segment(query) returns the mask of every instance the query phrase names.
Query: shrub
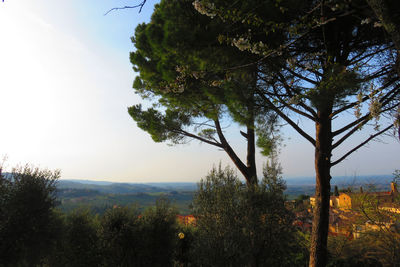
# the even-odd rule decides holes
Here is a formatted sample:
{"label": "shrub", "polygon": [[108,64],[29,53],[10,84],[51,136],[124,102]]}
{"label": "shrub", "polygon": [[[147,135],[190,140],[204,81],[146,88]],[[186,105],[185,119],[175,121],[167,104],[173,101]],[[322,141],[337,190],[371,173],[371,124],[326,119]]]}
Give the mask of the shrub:
{"label": "shrub", "polygon": [[21,265],[24,266],[33,266],[40,263],[49,252],[50,254],[59,233],[59,220],[53,209],[56,205],[56,199],[55,195],[56,187],[56,182],[59,177],[59,171],[42,170],[27,165],[23,167],[14,168],[11,173],[4,176],[0,177],[0,202],[1,206],[0,227],[0,265],[11,266]]}
{"label": "shrub", "polygon": [[231,169],[227,168],[223,171],[220,166],[219,169],[213,169],[205,179],[201,180],[198,191],[194,199],[194,211],[197,218],[197,229],[192,247],[193,253],[192,264],[204,266],[298,266],[304,263],[305,256],[296,255],[303,251],[297,244],[299,238],[292,224],[293,215],[285,208],[283,192],[285,185],[281,177],[266,169],[263,181],[257,186],[246,186],[240,181]]}

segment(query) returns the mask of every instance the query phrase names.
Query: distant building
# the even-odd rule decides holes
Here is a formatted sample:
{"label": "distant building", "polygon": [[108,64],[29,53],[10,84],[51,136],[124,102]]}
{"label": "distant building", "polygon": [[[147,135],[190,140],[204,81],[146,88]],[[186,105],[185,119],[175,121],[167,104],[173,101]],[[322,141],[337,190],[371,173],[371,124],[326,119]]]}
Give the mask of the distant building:
{"label": "distant building", "polygon": [[[330,196],[330,207],[337,208],[338,206],[338,197],[334,196]],[[314,196],[310,197],[310,198],[309,202],[312,208],[316,207],[315,206],[316,199],[315,196]]]}
{"label": "distant building", "polygon": [[[356,211],[364,201],[372,200],[377,203],[379,210],[388,211],[392,213],[400,213],[400,206],[395,203],[395,199],[399,196],[399,192],[395,183],[391,183],[390,187],[390,191],[380,192],[364,192],[361,187],[359,193],[347,192],[339,193],[339,196],[330,196],[330,203],[329,226],[329,233],[332,235],[342,235],[351,238],[358,238],[362,232],[373,230],[378,230],[384,227],[388,229],[400,229],[400,223],[389,219],[379,222],[367,222],[364,224],[356,224],[357,218],[361,215]],[[310,203],[313,209],[315,206],[315,196],[310,197]]]}
{"label": "distant building", "polygon": [[[395,202],[395,198],[397,197],[399,193],[396,184],[392,182],[391,185],[391,190],[386,192],[368,192],[364,193],[361,187],[360,190],[361,192],[357,193],[349,192],[345,192],[339,193],[339,196],[330,196],[330,208],[336,208],[348,210],[349,209],[356,208],[364,198],[371,197],[375,197],[378,203],[378,206],[385,207],[385,206],[389,207]],[[314,196],[310,198],[310,203],[312,207],[315,207],[315,202],[316,200]],[[393,206],[389,209],[397,212],[398,209]]]}

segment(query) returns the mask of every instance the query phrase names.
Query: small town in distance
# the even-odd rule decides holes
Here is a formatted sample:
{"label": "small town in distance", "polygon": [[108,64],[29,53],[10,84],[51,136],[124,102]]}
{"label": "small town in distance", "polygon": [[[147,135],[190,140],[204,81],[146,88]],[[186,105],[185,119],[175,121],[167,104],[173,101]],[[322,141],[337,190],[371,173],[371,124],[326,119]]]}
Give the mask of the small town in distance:
{"label": "small town in distance", "polygon": [[[384,229],[396,233],[400,233],[400,222],[398,218],[400,214],[400,206],[396,198],[400,197],[396,182],[390,182],[390,191],[365,191],[361,185],[358,192],[349,188],[345,189],[339,191],[336,185],[335,190],[330,198],[329,235],[346,237],[350,239],[358,238],[363,233],[370,231],[378,231]],[[296,218],[292,224],[296,226],[302,231],[310,233],[312,225],[312,210],[315,205],[315,197],[312,196],[307,199],[287,200],[285,205],[293,210]],[[180,224],[196,226],[196,217],[191,215],[176,215]],[[375,216],[367,218],[365,213],[370,210],[374,208],[376,212]]]}
{"label": "small town in distance", "polygon": [[[400,230],[400,221],[398,221],[398,214],[400,214],[400,206],[396,200],[399,196],[396,182],[390,182],[390,190],[386,191],[365,191],[361,185],[358,191],[350,188],[339,191],[336,185],[334,191],[330,198],[329,235],[342,235],[351,238],[357,238],[364,232],[375,230],[380,230],[383,228],[398,233]],[[304,212],[296,212],[297,221],[294,222],[305,230],[311,230],[311,220],[305,219]],[[306,211],[311,213],[315,203],[315,197],[311,196],[308,200],[304,200],[305,205],[309,204],[309,209]],[[372,210],[376,212],[370,218],[366,217],[366,213]]]}

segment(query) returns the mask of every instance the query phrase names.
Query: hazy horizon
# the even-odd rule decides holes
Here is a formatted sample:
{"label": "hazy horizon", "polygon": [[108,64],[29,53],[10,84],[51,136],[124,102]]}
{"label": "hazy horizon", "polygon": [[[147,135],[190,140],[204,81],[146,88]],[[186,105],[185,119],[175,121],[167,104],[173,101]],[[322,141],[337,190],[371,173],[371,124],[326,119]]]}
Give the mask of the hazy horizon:
{"label": "hazy horizon", "polygon": [[[166,181],[158,180],[160,181],[155,180],[150,182],[130,182],[114,180],[113,179],[107,180],[107,178],[102,180],[96,180],[88,178],[82,178],[77,179],[71,178],[60,178],[60,180],[69,181],[91,182],[98,183],[96,182],[103,183],[101,182],[110,183],[128,183],[136,184],[134,183],[143,184],[149,184],[156,183],[154,184],[173,183],[197,183],[204,177],[200,177],[197,181],[193,181],[181,180],[183,181],[175,180]],[[333,176],[331,180],[339,179],[344,180],[348,180],[350,183],[354,180],[361,179],[376,178],[380,178],[384,177],[388,179],[392,179],[394,174],[366,174],[368,175],[352,176]],[[290,176],[288,177],[282,177],[284,180],[293,182],[296,181],[315,179],[315,176]]]}

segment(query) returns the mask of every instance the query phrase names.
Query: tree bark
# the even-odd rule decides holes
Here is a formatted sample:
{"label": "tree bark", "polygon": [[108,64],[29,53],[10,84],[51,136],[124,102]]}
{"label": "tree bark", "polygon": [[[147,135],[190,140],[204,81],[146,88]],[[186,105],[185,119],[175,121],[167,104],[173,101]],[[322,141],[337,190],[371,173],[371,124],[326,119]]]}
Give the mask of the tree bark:
{"label": "tree bark", "polygon": [[329,224],[329,212],[330,190],[330,166],[332,147],[332,134],[331,119],[329,118],[330,110],[323,111],[318,111],[318,120],[316,124],[316,135],[315,158],[316,184],[315,204],[312,227],[310,256],[309,267],[319,267],[326,266],[328,255],[327,244]]}
{"label": "tree bark", "polygon": [[255,134],[254,127],[247,126],[247,164],[248,174],[251,180],[251,182],[249,183],[256,184],[257,184],[257,172],[256,168],[255,151]]}

